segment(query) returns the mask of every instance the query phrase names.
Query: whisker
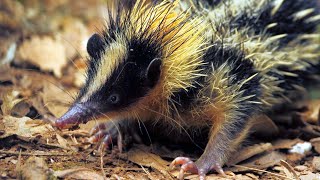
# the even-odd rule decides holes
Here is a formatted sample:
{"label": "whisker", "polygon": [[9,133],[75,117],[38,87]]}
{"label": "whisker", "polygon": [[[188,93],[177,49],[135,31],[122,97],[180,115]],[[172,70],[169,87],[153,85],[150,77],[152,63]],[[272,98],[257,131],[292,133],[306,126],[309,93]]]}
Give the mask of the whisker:
{"label": "whisker", "polygon": [[152,140],[147,128],[144,123],[144,122],[139,119],[137,119],[140,131],[141,133],[142,131],[140,124],[142,124],[147,134],[149,142],[150,142],[150,146],[153,147],[153,145]]}
{"label": "whisker", "polygon": [[[118,126],[118,122],[117,124],[113,119],[112,121],[112,117],[111,119],[107,114],[100,112],[102,111],[97,111],[97,112],[108,119],[109,121],[110,122],[114,125],[119,135],[121,135],[121,132]],[[113,147],[113,143],[112,141],[112,145]]]}

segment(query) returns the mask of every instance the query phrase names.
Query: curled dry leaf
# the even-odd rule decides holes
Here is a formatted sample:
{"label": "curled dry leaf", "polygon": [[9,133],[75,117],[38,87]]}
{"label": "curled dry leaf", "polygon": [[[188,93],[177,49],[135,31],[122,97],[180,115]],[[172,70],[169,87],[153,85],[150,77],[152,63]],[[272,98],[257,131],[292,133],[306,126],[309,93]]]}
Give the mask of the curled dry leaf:
{"label": "curled dry leaf", "polygon": [[48,36],[43,37],[41,38],[37,36],[33,36],[30,40],[25,40],[19,48],[18,53],[18,57],[23,61],[25,61],[40,67],[41,70],[48,71],[53,71],[54,73],[57,77],[61,77],[62,75],[62,69],[67,63],[67,59],[66,55],[65,48],[61,42],[54,39]]}

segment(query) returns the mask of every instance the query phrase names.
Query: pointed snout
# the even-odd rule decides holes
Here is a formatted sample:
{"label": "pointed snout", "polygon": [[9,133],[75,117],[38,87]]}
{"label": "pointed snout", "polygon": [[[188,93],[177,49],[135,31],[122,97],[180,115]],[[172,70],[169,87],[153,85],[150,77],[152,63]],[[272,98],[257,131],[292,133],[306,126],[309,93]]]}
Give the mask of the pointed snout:
{"label": "pointed snout", "polygon": [[54,125],[60,129],[64,129],[72,127],[78,125],[82,123],[86,123],[90,118],[92,116],[89,110],[81,104],[75,104],[61,117],[55,121]]}

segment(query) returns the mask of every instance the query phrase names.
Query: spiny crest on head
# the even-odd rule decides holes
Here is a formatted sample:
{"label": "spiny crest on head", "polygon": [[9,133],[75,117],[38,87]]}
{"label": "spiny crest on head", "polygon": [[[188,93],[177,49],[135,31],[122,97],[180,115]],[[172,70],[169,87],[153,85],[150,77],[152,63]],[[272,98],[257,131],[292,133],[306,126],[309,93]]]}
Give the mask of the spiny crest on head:
{"label": "spiny crest on head", "polygon": [[127,11],[123,11],[118,7],[116,12],[109,11],[109,19],[107,20],[106,31],[103,35],[107,44],[116,40],[120,36],[126,40],[129,44],[136,42],[143,43],[144,47],[159,56],[162,61],[161,76],[158,84],[161,85],[163,90],[165,91],[161,93],[168,97],[174,92],[192,86],[194,80],[201,76],[199,67],[202,63],[201,56],[205,39],[202,35],[205,27],[200,19],[192,19],[187,12],[182,12],[178,13],[175,9],[179,1],[170,2],[168,1],[164,1],[156,5],[147,4],[146,0],[137,0],[131,9]]}

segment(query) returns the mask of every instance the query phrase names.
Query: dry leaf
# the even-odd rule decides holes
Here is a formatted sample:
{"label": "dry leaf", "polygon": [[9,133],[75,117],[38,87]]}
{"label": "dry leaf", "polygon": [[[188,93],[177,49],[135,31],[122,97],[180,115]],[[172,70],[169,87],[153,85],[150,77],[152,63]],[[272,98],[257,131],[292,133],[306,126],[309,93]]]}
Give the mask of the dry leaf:
{"label": "dry leaf", "polygon": [[45,83],[44,85],[42,97],[45,105],[48,109],[55,117],[59,117],[63,115],[68,109],[73,101],[74,94],[76,94],[75,91],[71,92],[69,91],[71,90],[63,90],[56,85],[55,85],[51,83]]}
{"label": "dry leaf", "polygon": [[287,161],[291,162],[292,163],[296,163],[301,161],[306,155],[307,154],[292,153],[288,154],[286,156]]}
{"label": "dry leaf", "polygon": [[88,32],[87,28],[80,19],[72,17],[63,17],[63,18],[60,23],[61,31],[57,36],[61,41],[64,47],[65,47],[67,59],[72,59],[77,55],[84,57],[88,56],[86,48],[86,42],[90,35]]}
{"label": "dry leaf", "polygon": [[320,178],[320,174],[318,173],[315,174],[315,173],[310,172],[306,175],[302,175],[300,176],[300,180],[319,180]]}
{"label": "dry leaf", "polygon": [[[255,156],[249,159],[244,163],[241,164],[241,166],[258,169],[266,169],[273,166],[277,164],[282,160],[286,160],[286,156],[282,153],[275,151],[271,151],[273,152],[263,153],[265,154]],[[248,169],[246,168],[235,166],[237,167],[227,168],[226,169],[231,171],[234,172],[239,172],[248,171]]]}
{"label": "dry leaf", "polygon": [[78,179],[95,180],[104,180],[104,177],[95,171],[90,169],[84,168],[74,168],[76,169],[71,169],[59,171],[55,171],[53,175],[59,178],[70,179]]}
{"label": "dry leaf", "polygon": [[2,119],[3,124],[5,133],[2,135],[0,137],[1,138],[7,137],[12,135],[16,135],[28,138],[34,137],[38,135],[47,136],[52,132],[54,132],[54,131],[53,127],[49,124],[45,124],[41,121],[33,120],[28,117],[16,118],[17,117],[8,116],[4,116]]}
{"label": "dry leaf", "polygon": [[37,157],[30,157],[25,163],[23,166],[18,169],[19,179],[30,180],[35,180],[35,179],[39,180],[43,180],[52,179],[52,173],[50,172],[48,167],[44,159]]}
{"label": "dry leaf", "polygon": [[20,98],[18,98],[19,92],[17,91],[12,91],[10,92],[9,92],[5,94],[1,98],[3,102],[2,106],[1,104],[1,109],[4,116],[9,115],[11,115],[11,112],[14,107],[19,103],[24,100]]}
{"label": "dry leaf", "polygon": [[320,171],[320,157],[314,157],[312,161],[312,166],[316,171]]}
{"label": "dry leaf", "polygon": [[62,75],[62,69],[67,63],[67,59],[66,55],[65,48],[61,42],[53,39],[52,38],[48,36],[44,37],[41,38],[37,36],[33,36],[30,40],[25,40],[19,48],[18,52],[19,58],[23,61],[25,61],[40,67],[41,70],[48,71],[53,71],[54,73],[57,77],[61,77]]}
{"label": "dry leaf", "polygon": [[274,150],[283,149],[290,149],[295,145],[298,143],[303,142],[302,140],[298,139],[279,139],[277,140],[273,142],[272,141],[273,147]]}
{"label": "dry leaf", "polygon": [[307,166],[299,165],[297,166],[295,166],[294,169],[295,170],[299,172],[302,172],[308,170],[308,167]]}
{"label": "dry leaf", "polygon": [[56,139],[57,137],[58,142],[62,148],[66,149],[70,149],[70,147],[68,141],[62,137],[58,134],[56,134]]}
{"label": "dry leaf", "polygon": [[170,175],[167,171],[169,163],[170,162],[168,162],[164,160],[160,157],[154,154],[150,153],[150,151],[146,150],[142,150],[141,146],[137,146],[139,147],[133,147],[128,153],[128,159],[132,162],[140,165],[143,166],[151,167],[159,171],[164,175],[167,177],[170,177]]}
{"label": "dry leaf", "polygon": [[229,164],[236,164],[256,155],[262,153],[271,149],[272,149],[272,144],[270,143],[264,143],[262,144],[257,144],[252,146],[246,147],[242,149],[238,152],[232,157],[231,158],[230,157],[231,161],[227,163]]}
{"label": "dry leaf", "polygon": [[[1,6],[0,13],[0,23],[2,27],[0,28],[7,28],[12,30],[21,28],[22,22],[24,15],[25,12],[24,11],[23,5],[17,1],[7,0],[1,0],[0,3],[0,8]],[[6,32],[5,30],[1,32]]]}
{"label": "dry leaf", "polygon": [[79,124],[79,126],[80,130],[81,130],[87,133],[88,135],[92,129],[97,125],[99,125],[97,124],[102,123],[103,120],[101,120],[101,123],[98,119],[98,121],[94,120],[91,120],[84,124]]}

